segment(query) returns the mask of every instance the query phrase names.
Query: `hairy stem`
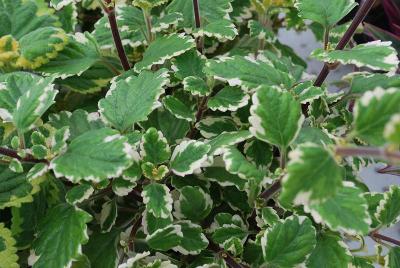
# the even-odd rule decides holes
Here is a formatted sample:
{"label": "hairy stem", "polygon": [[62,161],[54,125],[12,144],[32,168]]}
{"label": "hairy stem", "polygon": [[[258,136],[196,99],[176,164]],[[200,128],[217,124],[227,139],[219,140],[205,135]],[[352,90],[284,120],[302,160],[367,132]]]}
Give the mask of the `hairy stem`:
{"label": "hairy stem", "polygon": [[[350,26],[341,39],[338,44],[336,48],[336,50],[343,50],[349,42],[350,40],[353,36],[356,30],[359,25],[365,18],[371,9],[374,4],[376,0],[366,0],[359,9],[356,14]],[[314,86],[321,86],[327,77],[330,71],[330,70],[327,64],[324,64],[324,66],[318,76],[314,83]]]}
{"label": "hairy stem", "polygon": [[400,151],[392,151],[386,148],[368,147],[345,147],[339,146],[335,148],[335,153],[340,156],[346,157],[347,156],[352,156],[369,157],[378,158],[390,161],[396,162],[400,161]]}
{"label": "hairy stem", "polygon": [[23,158],[20,157],[15,150],[9,149],[4,147],[0,147],[0,155],[2,155],[17,159],[24,162],[37,163],[47,163],[48,165],[48,161],[44,159],[35,159],[32,155],[28,154]]}
{"label": "hairy stem", "polygon": [[[113,7],[109,7],[102,5],[103,10],[107,15],[109,22],[114,42],[121,64],[124,70],[127,71],[130,69],[130,65],[123,46],[119,32],[115,14],[115,8]],[[106,0],[106,2],[109,6],[111,4],[111,0]]]}

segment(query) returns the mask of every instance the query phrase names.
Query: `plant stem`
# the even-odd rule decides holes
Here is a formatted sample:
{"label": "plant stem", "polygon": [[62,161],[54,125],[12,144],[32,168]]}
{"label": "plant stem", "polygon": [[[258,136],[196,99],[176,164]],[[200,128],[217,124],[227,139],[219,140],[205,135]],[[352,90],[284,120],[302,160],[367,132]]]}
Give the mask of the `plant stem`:
{"label": "plant stem", "polygon": [[196,123],[198,123],[201,119],[205,110],[208,99],[208,97],[206,96],[204,97],[203,97],[198,107],[198,109],[195,117],[195,121],[192,126],[190,131],[187,136],[188,138],[192,138],[194,135],[196,131],[195,127]]}
{"label": "plant stem", "polygon": [[[371,9],[374,4],[375,0],[366,0],[359,9],[356,14],[350,26],[341,39],[338,44],[336,48],[336,50],[343,50],[353,36],[356,30],[359,25],[365,18]],[[330,70],[327,64],[324,64],[324,66],[318,76],[314,83],[314,86],[316,86],[320,87],[323,83],[327,77],[330,71]]]}
{"label": "plant stem", "polygon": [[371,232],[369,235],[370,237],[389,242],[398,246],[400,246],[400,241],[397,240],[384,235],[380,234],[376,232]]}
{"label": "plant stem", "polygon": [[[195,25],[196,28],[200,28],[201,27],[201,23],[199,5],[199,0],[193,0],[193,9],[194,13]],[[196,40],[196,45],[198,50],[203,54],[204,48],[204,38],[202,37],[198,37]]]}
{"label": "plant stem", "polygon": [[283,169],[286,167],[287,156],[286,149],[281,149],[279,150],[280,152],[280,168]]}
{"label": "plant stem", "polygon": [[23,158],[20,157],[15,150],[12,150],[4,147],[0,147],[0,155],[2,155],[17,159],[24,162],[37,163],[49,163],[47,160],[43,159],[35,159],[32,155],[28,154]]}
{"label": "plant stem", "polygon": [[260,197],[266,200],[267,201],[272,198],[273,195],[280,190],[281,186],[281,181],[280,179],[276,181],[270,186],[270,187],[263,192],[261,193]]}
{"label": "plant stem", "polygon": [[[114,42],[120,61],[122,66],[125,71],[128,71],[130,68],[129,62],[124,49],[123,46],[119,32],[115,14],[115,8],[113,7],[107,7],[103,4],[102,6],[103,10],[107,15],[109,22]],[[111,4],[111,0],[106,0],[106,2],[109,6]]]}
{"label": "plant stem", "polygon": [[400,151],[392,151],[385,148],[369,147],[343,147],[339,146],[335,148],[335,153],[340,156],[346,157],[347,156],[353,156],[368,157],[379,158],[391,161],[400,161]]}
{"label": "plant stem", "polygon": [[147,36],[147,40],[148,46],[153,40],[152,25],[150,12],[149,11],[148,9],[143,9],[143,14],[146,27],[147,33],[146,38]]}
{"label": "plant stem", "polygon": [[141,225],[142,221],[142,216],[139,216],[137,220],[134,223],[131,230],[129,237],[128,243],[128,247],[130,251],[133,251],[134,242],[136,234]]}
{"label": "plant stem", "polygon": [[330,28],[328,27],[327,26],[324,30],[324,50],[328,50],[329,42],[329,38]]}

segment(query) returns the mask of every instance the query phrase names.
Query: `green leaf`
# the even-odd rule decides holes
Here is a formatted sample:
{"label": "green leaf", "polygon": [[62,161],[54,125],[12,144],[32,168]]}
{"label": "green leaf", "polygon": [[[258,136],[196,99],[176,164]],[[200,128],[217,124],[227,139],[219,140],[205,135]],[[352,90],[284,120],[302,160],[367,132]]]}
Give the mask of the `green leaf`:
{"label": "green leaf", "polygon": [[216,228],[213,232],[212,236],[212,240],[216,243],[222,246],[228,241],[233,238],[238,238],[242,240],[246,238],[248,234],[248,232],[242,228],[234,224],[225,224],[220,227]]}
{"label": "green leaf", "polygon": [[173,250],[181,253],[185,255],[196,255],[200,253],[203,249],[207,248],[209,242],[206,237],[202,232],[202,229],[200,225],[194,224],[189,221],[181,221],[177,223],[181,227],[181,231],[183,236],[180,242],[179,246],[174,247]]}
{"label": "green leaf", "polygon": [[287,167],[288,174],[284,178],[282,182],[282,191],[280,197],[281,202],[285,204],[289,204],[293,202],[295,205],[306,204],[319,203],[334,197],[338,192],[342,185],[343,170],[336,161],[332,153],[323,147],[310,143],[306,143],[299,146],[294,150],[289,153],[290,160]]}
{"label": "green leaf", "polygon": [[386,227],[389,227],[396,223],[400,220],[400,187],[396,185],[391,185],[388,191],[384,193],[383,198],[379,203],[379,205],[376,210],[375,217],[379,220],[380,224]]}
{"label": "green leaf", "polygon": [[50,167],[54,172],[57,177],[64,177],[73,182],[78,182],[81,180],[99,182],[103,180],[120,176],[124,169],[128,168],[132,163],[132,158],[131,147],[127,142],[127,138],[119,135],[117,131],[107,128],[92,130],[85,133],[72,140],[66,151],[51,161]]}
{"label": "green leaf", "polygon": [[145,69],[149,69],[155,64],[163,64],[167,60],[174,58],[195,47],[195,43],[192,38],[184,35],[172,34],[168,36],[162,36],[158,38],[153,42],[149,46],[145,52],[143,56],[143,60],[135,64],[134,69],[137,73]]}
{"label": "green leaf", "polygon": [[227,86],[221,90],[214,96],[209,99],[207,105],[211,110],[215,111],[217,110],[222,112],[231,111],[235,111],[240,108],[246,106],[250,97],[241,89],[237,87],[231,87]]}
{"label": "green leaf", "polygon": [[64,48],[68,41],[68,38],[65,32],[61,28],[49,27],[43,27],[29,33],[25,35],[19,40],[20,50],[20,56],[16,62],[17,66],[22,67],[26,69],[35,69],[46,63],[51,59],[56,57],[60,51]]}
{"label": "green leaf", "polygon": [[141,149],[140,153],[143,161],[150,162],[154,164],[160,164],[165,162],[170,159],[171,151],[167,141],[163,135],[161,131],[158,131],[154,128],[149,128],[143,136],[140,145],[140,149]]}
{"label": "green leaf", "polygon": [[313,85],[311,81],[308,82],[300,83],[291,90],[296,94],[296,99],[302,104],[309,103],[318,98],[324,95],[324,91],[322,88],[314,86]]}
{"label": "green leaf", "polygon": [[195,121],[195,112],[183,102],[173,96],[167,96],[163,98],[163,104],[165,108],[173,114],[176,118],[186,120],[190,122]]}
{"label": "green leaf", "polygon": [[19,39],[28,33],[30,33],[40,28],[48,26],[55,26],[57,19],[53,16],[52,16],[45,12],[39,12],[38,1],[23,1],[19,0],[10,2],[11,1],[2,0],[0,4],[0,9],[2,26],[0,32],[0,36],[11,34],[14,38]]}
{"label": "green leaf", "polygon": [[4,226],[4,223],[0,223],[0,267],[9,268],[19,268],[18,259],[17,250],[15,246],[16,242],[14,238],[12,236],[11,231]]}
{"label": "green leaf", "polygon": [[243,141],[248,139],[252,136],[249,131],[245,130],[240,130],[242,131],[224,132],[222,133],[217,136],[208,142],[208,143],[211,147],[210,152],[209,150],[209,155],[218,155],[223,153],[223,149],[230,146],[243,142]]}
{"label": "green leaf", "polygon": [[141,168],[143,172],[143,174],[146,178],[157,181],[162,179],[168,174],[169,170],[167,166],[163,165],[158,166],[158,167],[153,164],[149,162],[148,162],[141,164]]}
{"label": "green leaf", "polygon": [[186,186],[179,189],[179,199],[174,202],[174,207],[175,211],[174,214],[176,218],[181,219],[188,219],[194,222],[199,222],[208,216],[213,206],[213,202],[209,194],[207,193],[201,188],[197,186]]}
{"label": "green leaf", "polygon": [[269,41],[275,41],[276,38],[274,33],[269,29],[261,24],[259,21],[253,20],[249,20],[248,23],[249,33],[251,37],[255,37],[260,40],[264,40],[266,39]]}
{"label": "green leaf", "polygon": [[195,76],[189,76],[184,78],[183,83],[184,90],[189,92],[193,95],[198,96],[206,96],[210,94],[211,90],[207,84],[202,78]]}
{"label": "green leaf", "polygon": [[137,183],[133,181],[129,180],[120,177],[115,179],[112,182],[112,188],[114,193],[119,196],[125,196],[129,194],[137,185]]}
{"label": "green leaf", "polygon": [[224,187],[230,186],[234,186],[239,190],[244,190],[246,182],[246,180],[244,180],[238,176],[230,173],[223,167],[206,167],[203,174],[208,180],[215,182]]}
{"label": "green leaf", "polygon": [[26,174],[22,173],[16,173],[10,170],[7,165],[1,164],[0,167],[0,209],[7,207],[20,207],[22,203],[32,202],[33,198],[31,196],[40,190],[39,183],[43,181],[42,176],[32,181],[28,181]]}
{"label": "green leaf", "polygon": [[306,266],[312,268],[318,268],[322,267],[333,268],[347,268],[352,260],[352,256],[346,244],[342,241],[341,237],[333,233],[324,233],[317,236],[317,241],[315,249],[312,252],[307,261]]}
{"label": "green leaf", "polygon": [[356,103],[354,113],[354,134],[362,140],[373,145],[384,145],[385,140],[382,134],[386,125],[394,114],[400,113],[400,106],[397,104],[400,103],[400,91],[394,88],[384,90],[381,88],[376,88],[375,90],[366,92]]}
{"label": "green leaf", "polygon": [[156,183],[152,183],[145,186],[142,192],[143,202],[146,206],[147,212],[152,213],[155,217],[164,218],[168,218],[172,210],[172,205],[173,201],[171,195],[167,186],[160,184]]}
{"label": "green leaf", "polygon": [[290,87],[293,79],[290,75],[275,68],[269,61],[265,62],[262,60],[255,60],[250,57],[235,56],[231,57],[224,57],[219,60],[210,60],[206,62],[205,72],[216,79],[226,82],[231,86],[240,86],[242,89],[247,90],[257,89],[262,85],[268,86],[277,85],[286,85]]}
{"label": "green leaf", "polygon": [[329,135],[329,132],[322,128],[313,127],[305,126],[306,127],[302,127],[296,139],[292,142],[292,146],[295,147],[304,143],[310,142],[313,143],[320,145],[328,145],[334,143]]}
{"label": "green leaf", "polygon": [[396,144],[400,144],[400,113],[393,115],[389,121],[385,126],[384,131],[384,135],[385,139],[392,143]]}
{"label": "green leaf", "polygon": [[97,42],[92,35],[86,32],[84,34],[78,32],[68,38],[68,43],[63,50],[58,53],[57,57],[53,58],[47,63],[43,65],[36,70],[43,73],[47,75],[52,74],[63,79],[70,76],[75,75],[79,76],[85,71],[92,67],[95,63],[101,59],[101,57]]}
{"label": "green leaf", "polygon": [[106,268],[115,267],[119,257],[118,251],[118,247],[120,240],[120,230],[116,229],[113,229],[109,232],[105,233],[101,233],[97,231],[93,232],[90,236],[87,244],[83,246],[83,253],[87,256],[90,261],[91,267],[102,268]]}
{"label": "green leaf", "polygon": [[168,2],[170,0],[133,0],[133,2],[132,4],[139,7],[143,9],[151,9],[158,6],[162,5]]}
{"label": "green leaf", "polygon": [[256,138],[280,147],[284,151],[296,137],[299,132],[304,119],[302,114],[300,105],[289,92],[280,91],[278,88],[262,87],[253,95],[252,99],[253,103],[250,110],[251,116],[248,118],[251,125],[250,131]]}
{"label": "green leaf", "polygon": [[371,224],[371,228],[375,228],[379,226],[380,223],[379,220],[375,217],[376,211],[381,201],[384,197],[384,194],[382,193],[371,192],[367,192],[363,194],[363,195],[367,202],[368,206],[368,211],[371,218],[372,223]]}
{"label": "green leaf", "polygon": [[295,7],[299,10],[299,14],[302,18],[311,20],[319,23],[325,27],[332,27],[337,23],[351,11],[358,4],[353,0],[326,0],[322,1],[304,0],[296,0]]}
{"label": "green leaf", "polygon": [[354,256],[353,255],[353,260],[351,265],[352,265],[356,268],[372,268],[376,267],[371,263],[373,262],[362,257]]}
{"label": "green leaf", "polygon": [[47,267],[60,268],[67,267],[74,259],[78,258],[81,253],[81,246],[87,242],[88,240],[86,223],[90,222],[92,218],[87,212],[68,204],[61,204],[52,208],[41,222],[38,228],[37,237],[33,243],[33,252],[30,258],[32,260],[34,268],[41,267]]}
{"label": "green leaf", "polygon": [[259,169],[266,170],[270,165],[273,159],[273,147],[267,143],[261,141],[256,139],[250,141],[245,143],[244,148],[244,153],[246,157],[250,162],[255,164]]}
{"label": "green leaf", "polygon": [[373,90],[378,87],[389,88],[392,83],[400,82],[400,76],[389,76],[388,74],[370,73],[357,72],[355,73],[351,73],[344,77],[343,80],[350,80],[350,90],[351,94],[357,94],[357,95],[365,93],[366,91]]}
{"label": "green leaf", "polygon": [[196,49],[192,49],[177,57],[172,61],[173,65],[174,74],[178,79],[182,80],[190,76],[194,78],[198,78],[202,80],[205,76],[203,70],[206,61],[205,57],[200,54]]}
{"label": "green leaf", "polygon": [[238,33],[234,23],[227,19],[222,19],[207,24],[207,25],[202,26],[199,28],[194,30],[193,35],[198,38],[202,36],[213,37],[217,38],[219,41],[224,42],[228,40],[234,40]]}
{"label": "green leaf", "polygon": [[159,229],[146,237],[146,240],[149,246],[154,249],[162,251],[166,251],[175,247],[179,246],[180,243],[183,237],[182,227],[179,225],[170,225],[162,229]]}
{"label": "green leaf", "polygon": [[270,226],[274,226],[275,224],[279,224],[279,221],[280,219],[277,213],[273,208],[269,207],[265,207],[260,210],[262,211],[257,211],[257,216],[256,221],[257,219],[257,224],[260,228],[264,228],[266,225]]}
{"label": "green leaf", "polygon": [[295,216],[292,216],[275,225],[271,228],[267,230],[261,240],[261,244],[263,251],[264,259],[267,265],[274,267],[293,267],[299,265],[304,262],[306,258],[312,251],[315,246],[316,240],[316,233],[315,229],[312,225],[312,223],[308,218]]}
{"label": "green leaf", "polygon": [[353,235],[360,234],[364,235],[368,233],[371,222],[371,219],[367,210],[368,206],[366,201],[362,194],[362,191],[351,182],[345,181],[347,182],[343,182],[343,187],[339,189],[335,196],[320,204],[313,204],[305,207],[305,211],[310,212],[316,222],[325,224],[332,230],[345,232]]}
{"label": "green leaf", "polygon": [[4,121],[13,123],[21,133],[24,133],[32,128],[34,124],[46,111],[54,102],[54,99],[58,91],[54,89],[53,80],[52,78],[43,78],[27,73],[20,72],[18,73],[13,73],[6,77],[6,82],[0,85],[3,90],[0,90],[0,116]]}
{"label": "green leaf", "polygon": [[181,142],[178,146],[176,146],[172,154],[170,165],[170,170],[179,176],[183,176],[191,174],[197,169],[201,167],[203,163],[207,160],[207,154],[210,149],[210,145],[204,143],[200,141],[190,140],[186,140]]}
{"label": "green leaf", "polygon": [[77,204],[87,199],[92,195],[94,191],[93,187],[89,184],[82,184],[75,186],[68,191],[65,197],[67,202],[73,205]]}
{"label": "green leaf", "polygon": [[400,266],[400,247],[392,247],[389,252],[389,253],[385,258],[385,267],[391,268],[395,268]]}
{"label": "green leaf", "polygon": [[166,218],[156,217],[146,209],[143,213],[142,219],[143,231],[146,235],[151,234],[160,229],[162,229],[172,224],[173,220],[172,214],[168,214],[170,215]]}
{"label": "green leaf", "polygon": [[367,67],[373,70],[392,71],[396,71],[398,67],[399,63],[396,50],[392,47],[390,42],[373,41],[368,43],[358,45],[349,50],[343,50],[325,51],[321,49],[317,49],[312,52],[311,57],[315,58],[319,60],[331,63],[339,62],[343,64],[353,64],[359,67]]}
{"label": "green leaf", "polygon": [[100,227],[103,233],[108,232],[111,230],[115,223],[116,219],[118,215],[117,208],[117,201],[114,197],[114,199],[108,201],[104,203],[103,203],[100,215],[100,220],[99,218],[100,223]]}
{"label": "green leaf", "polygon": [[196,128],[199,129],[202,136],[208,139],[213,138],[219,135],[224,132],[230,132],[237,131],[238,129],[235,123],[230,117],[225,116],[211,117],[212,116],[204,118],[201,121],[196,124]]}
{"label": "green leaf", "polygon": [[125,131],[132,128],[134,124],[147,119],[147,117],[154,108],[159,97],[164,91],[163,87],[168,83],[167,73],[165,69],[162,69],[154,73],[147,71],[141,72],[138,77],[131,76],[124,80],[120,80],[112,85],[105,98],[99,101],[99,110],[102,116],[107,122],[121,131]]}
{"label": "green leaf", "polygon": [[264,177],[264,173],[260,170],[253,164],[249,162],[237,148],[233,147],[228,148],[224,149],[223,160],[225,162],[226,170],[232,174],[237,175],[241,178],[245,180],[254,180],[257,182],[261,182]]}

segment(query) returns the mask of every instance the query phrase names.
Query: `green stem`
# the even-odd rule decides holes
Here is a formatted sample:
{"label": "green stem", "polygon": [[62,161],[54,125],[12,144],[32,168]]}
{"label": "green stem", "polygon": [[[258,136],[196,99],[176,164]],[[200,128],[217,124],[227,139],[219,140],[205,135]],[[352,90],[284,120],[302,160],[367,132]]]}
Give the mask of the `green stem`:
{"label": "green stem", "polygon": [[286,149],[282,149],[282,148],[278,151],[280,151],[280,168],[283,169],[286,167],[287,157],[287,151]]}
{"label": "green stem", "polygon": [[328,27],[327,26],[324,30],[324,50],[327,51],[329,46],[329,38],[330,28]]}
{"label": "green stem", "polygon": [[145,23],[147,32],[146,38],[149,45],[153,40],[152,25],[150,11],[149,9],[144,9],[146,8],[142,9]]}

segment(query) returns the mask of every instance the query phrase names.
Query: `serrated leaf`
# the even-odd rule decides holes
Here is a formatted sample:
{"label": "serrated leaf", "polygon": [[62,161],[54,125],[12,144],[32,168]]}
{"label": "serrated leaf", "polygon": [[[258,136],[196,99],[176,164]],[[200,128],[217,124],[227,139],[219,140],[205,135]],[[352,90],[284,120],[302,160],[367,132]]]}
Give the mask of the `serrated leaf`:
{"label": "serrated leaf", "polygon": [[156,166],[153,164],[149,162],[148,162],[141,164],[141,168],[144,176],[149,179],[157,181],[162,179],[167,175],[169,171],[168,167],[164,165]]}
{"label": "serrated leaf", "polygon": [[61,204],[52,208],[42,220],[38,228],[37,238],[35,240],[32,245],[33,253],[30,258],[33,260],[33,268],[47,266],[55,268],[61,268],[66,267],[81,254],[81,246],[87,242],[88,240],[86,223],[90,222],[92,218],[87,212],[68,204]]}
{"label": "serrated leaf", "polygon": [[184,78],[183,83],[184,90],[189,92],[193,95],[198,96],[206,96],[210,94],[211,90],[207,84],[202,78],[195,76],[189,76]]}
{"label": "serrated leaf", "polygon": [[9,268],[19,268],[18,259],[17,250],[15,246],[16,242],[15,240],[12,236],[12,234],[10,230],[4,226],[4,223],[0,223],[0,267]]}
{"label": "serrated leaf", "polygon": [[186,186],[179,189],[179,199],[174,202],[174,207],[175,211],[174,214],[176,218],[181,219],[186,219],[190,220],[194,222],[199,222],[208,216],[213,206],[213,202],[210,195],[201,188],[197,186]]}
{"label": "serrated leaf", "polygon": [[171,157],[170,168],[172,172],[179,176],[183,176],[191,174],[197,169],[200,168],[207,158],[207,154],[210,149],[210,145],[204,143],[200,141],[190,140],[186,140],[181,142],[178,146],[176,146]]}
{"label": "serrated leaf", "polygon": [[3,90],[0,91],[0,116],[4,121],[13,123],[21,133],[24,133],[33,127],[34,123],[39,119],[54,102],[54,99],[58,91],[54,89],[53,80],[52,78],[43,78],[28,73],[20,72],[18,73],[13,73],[5,78],[6,83],[0,85]]}
{"label": "serrated leaf", "polygon": [[288,174],[284,178],[282,182],[282,191],[280,197],[281,202],[285,204],[289,204],[293,202],[295,205],[306,204],[319,203],[334,197],[338,192],[342,185],[343,169],[339,166],[331,152],[327,149],[318,145],[309,143],[306,143],[299,146],[294,150],[289,153],[290,160],[287,167]]}
{"label": "serrated leaf", "polygon": [[393,115],[385,126],[384,131],[384,135],[385,139],[394,144],[400,144],[400,113],[398,114]]}
{"label": "serrated leaf", "polygon": [[154,128],[149,128],[143,136],[140,145],[140,149],[141,149],[140,153],[143,161],[150,162],[154,164],[160,164],[170,159],[171,151],[167,141],[163,135],[161,131],[158,131]]}
{"label": "serrated leaf", "polygon": [[385,192],[381,201],[380,199],[379,205],[376,210],[375,216],[382,226],[389,227],[396,223],[400,220],[400,188],[396,185],[391,185],[388,191]]}
{"label": "serrated leaf", "polygon": [[132,4],[139,7],[143,9],[151,9],[158,6],[162,5],[168,2],[170,0],[133,0],[133,2]]}
{"label": "serrated leaf", "polygon": [[115,179],[112,182],[112,188],[114,193],[119,196],[125,196],[129,194],[137,185],[137,183],[133,181],[129,180],[120,177]]}
{"label": "serrated leaf", "polygon": [[276,40],[275,34],[271,31],[273,30],[269,29],[261,24],[259,21],[253,20],[249,20],[248,23],[249,33],[251,37],[255,37],[260,40],[265,40],[265,39],[269,41],[274,41],[275,38]]}
{"label": "serrated leaf", "polygon": [[235,56],[231,57],[225,57],[218,60],[210,60],[206,63],[205,72],[216,79],[226,82],[231,86],[239,86],[245,90],[251,90],[259,88],[262,85],[270,86],[277,85],[286,85],[290,87],[292,83],[292,77],[287,73],[285,73],[277,69],[270,63],[265,62],[261,60],[255,60],[250,57]]}
{"label": "serrated leaf", "polygon": [[400,103],[400,92],[398,89],[392,88],[385,90],[381,88],[376,88],[375,90],[366,92],[356,103],[354,111],[354,131],[356,136],[367,143],[375,145],[382,145],[386,142],[382,134],[386,124],[394,114],[400,113],[400,106],[397,104]]}
{"label": "serrated leaf", "polygon": [[381,42],[380,40],[358,45],[349,50],[344,50],[324,51],[321,49],[317,49],[312,52],[311,57],[315,58],[319,60],[331,63],[339,62],[343,64],[353,64],[359,67],[367,67],[373,70],[380,70],[389,72],[397,70],[399,63],[396,50],[391,46],[391,42]]}
{"label": "serrated leaf", "polygon": [[385,267],[391,268],[395,268],[400,266],[400,247],[394,247],[392,248],[391,248],[388,254],[385,259]]}
{"label": "serrated leaf", "polygon": [[225,242],[233,238],[238,238],[242,240],[246,238],[248,234],[248,232],[242,228],[234,224],[225,224],[213,231],[212,236],[211,236],[213,241],[218,244],[222,246],[223,246]]}
{"label": "serrated leaf", "polygon": [[359,95],[365,93],[366,91],[373,90],[377,87],[389,88],[391,84],[400,81],[400,76],[390,76],[387,74],[361,72],[361,73],[358,72],[354,73],[350,73],[342,79],[350,79],[350,90],[351,94],[355,94]]}
{"label": "serrated leaf", "polygon": [[317,235],[317,241],[315,249],[312,252],[307,261],[306,266],[312,268],[326,267],[337,268],[347,268],[352,260],[352,256],[346,244],[342,241],[341,237],[333,233],[325,233]]}
{"label": "serrated leaf", "polygon": [[331,230],[340,231],[355,235],[358,234],[367,234],[371,223],[371,219],[367,210],[368,206],[366,201],[362,194],[362,191],[351,182],[344,182],[343,187],[339,189],[336,195],[322,203],[305,206],[305,210],[311,214],[316,222],[326,224]]}
{"label": "serrated leaf", "polygon": [[169,190],[167,186],[160,184],[156,183],[152,183],[145,186],[142,192],[143,202],[146,206],[147,212],[152,213],[155,217],[164,218],[168,218],[172,210],[172,205],[173,201]]}
{"label": "serrated leaf", "polygon": [[165,108],[169,111],[177,118],[186,120],[190,122],[195,121],[195,112],[189,107],[185,106],[187,105],[181,101],[173,96],[167,96],[163,98],[163,104]]}
{"label": "serrated leaf", "polygon": [[202,232],[202,229],[200,225],[194,224],[189,221],[181,221],[177,223],[180,225],[183,236],[180,242],[179,246],[173,248],[173,250],[185,255],[196,255],[200,253],[204,249],[208,247],[208,241],[206,237]]}
{"label": "serrated leaf", "polygon": [[375,228],[379,226],[380,222],[379,221],[375,216],[376,212],[381,200],[383,200],[384,196],[384,194],[383,193],[367,192],[363,194],[364,197],[367,202],[368,206],[368,211],[371,218],[372,223],[371,224],[371,228]]}
{"label": "serrated leaf", "polygon": [[282,267],[293,267],[300,264],[305,261],[306,257],[310,254],[315,246],[316,240],[316,233],[315,229],[312,225],[312,223],[308,218],[295,216],[290,217],[268,229],[261,240],[261,244],[263,251],[264,259],[267,265]]}
{"label": "serrated leaf", "polygon": [[277,213],[273,208],[269,207],[265,207],[258,211],[257,212],[257,219],[256,217],[257,225],[261,228],[263,228],[267,226],[274,226],[275,224],[279,224],[279,221],[280,219]]}
{"label": "serrated leaf", "polygon": [[83,246],[83,253],[87,256],[90,261],[91,267],[101,268],[105,268],[116,267],[118,260],[119,256],[118,251],[118,247],[120,240],[120,235],[121,231],[118,229],[113,229],[109,232],[105,233],[101,233],[97,231],[93,232],[90,236],[87,244]]}
{"label": "serrated leaf", "polygon": [[350,267],[359,268],[372,268],[376,267],[372,264],[372,262],[362,257],[354,256],[353,255],[353,260],[351,264],[352,266]]}
{"label": "serrated leaf", "polygon": [[223,167],[206,167],[203,174],[208,180],[215,182],[224,187],[230,186],[234,186],[238,189],[240,190],[244,190],[246,182],[246,180],[244,180],[238,176],[230,173]]}
{"label": "serrated leaf", "polygon": [[250,131],[256,138],[280,147],[284,151],[296,137],[299,132],[304,119],[302,114],[300,105],[289,92],[280,91],[276,88],[264,87],[257,90],[257,91],[252,98],[253,103],[250,109],[251,116],[248,118],[251,125]]}
{"label": "serrated leaf", "polygon": [[180,225],[170,225],[162,229],[159,229],[150,235],[147,236],[146,239],[147,242],[150,247],[157,250],[165,251],[173,248],[179,246],[180,243],[183,237],[183,233]]}
{"label": "serrated leaf", "polygon": [[67,35],[61,28],[49,27],[43,27],[29,33],[25,35],[19,40],[20,52],[20,56],[16,63],[17,66],[22,67],[26,69],[35,69],[41,66],[46,63],[51,59],[56,57],[59,51],[60,51],[64,48],[68,41]]}
{"label": "serrated leaf", "polygon": [[98,61],[102,58],[101,57],[97,42],[92,35],[86,32],[84,34],[78,32],[73,35],[68,37],[68,43],[61,52],[60,51],[56,57],[52,59],[47,63],[43,65],[36,70],[43,73],[47,75],[51,74],[64,79],[70,76],[76,75],[80,76],[83,72],[87,70],[91,67]]}
{"label": "serrated leaf", "polygon": [[135,123],[145,120],[150,113],[154,108],[156,102],[159,96],[164,92],[163,88],[168,82],[167,73],[165,69],[162,69],[154,73],[147,71],[141,72],[138,77],[131,76],[124,80],[120,80],[112,85],[105,98],[99,101],[99,109],[102,116],[107,122],[123,132],[133,127]]}
{"label": "serrated leaf", "polygon": [[149,69],[155,64],[163,64],[167,60],[171,59],[182,54],[190,49],[195,47],[194,40],[190,37],[184,35],[172,34],[168,36],[163,36],[158,38],[153,42],[149,46],[143,55],[143,60],[135,64],[134,69],[137,73],[145,69]]}
{"label": "serrated leaf", "polygon": [[197,29],[193,30],[193,35],[196,37],[202,36],[213,37],[217,38],[219,41],[224,42],[228,40],[234,40],[238,33],[234,23],[227,19],[219,19],[221,20],[214,21]]}
{"label": "serrated leaf", "polygon": [[72,140],[66,151],[51,161],[50,167],[54,172],[57,177],[64,177],[73,182],[77,182],[81,180],[99,182],[106,179],[120,176],[124,169],[128,168],[132,163],[131,147],[127,142],[127,138],[119,135],[117,131],[107,128],[100,129],[88,131]]}
{"label": "serrated leaf", "polygon": [[214,138],[207,143],[211,146],[210,152],[209,150],[209,155],[218,155],[222,153],[224,148],[234,145],[248,139],[252,136],[249,131],[245,130],[241,130],[241,131],[228,132],[224,132]]}
{"label": "serrated leaf", "polygon": [[299,14],[302,18],[311,20],[319,23],[325,27],[332,27],[351,11],[358,4],[353,0],[326,0],[322,1],[304,0],[296,0],[295,7],[299,10]]}
{"label": "serrated leaf", "polygon": [[241,89],[237,87],[233,87],[227,86],[221,90],[214,96],[209,99],[207,105],[211,110],[215,111],[217,110],[222,112],[231,111],[235,111],[240,108],[246,106],[250,97]]}
{"label": "serrated leaf", "polygon": [[93,193],[94,191],[93,187],[89,184],[82,184],[75,186],[68,191],[65,197],[67,202],[71,204],[72,205],[74,205],[83,201],[90,197]]}
{"label": "serrated leaf", "polygon": [[309,142],[314,143],[320,145],[325,145],[332,144],[333,142],[327,131],[323,129],[315,127],[304,126],[306,127],[302,127],[296,139],[292,142],[292,146],[295,147],[304,143],[308,143]]}

